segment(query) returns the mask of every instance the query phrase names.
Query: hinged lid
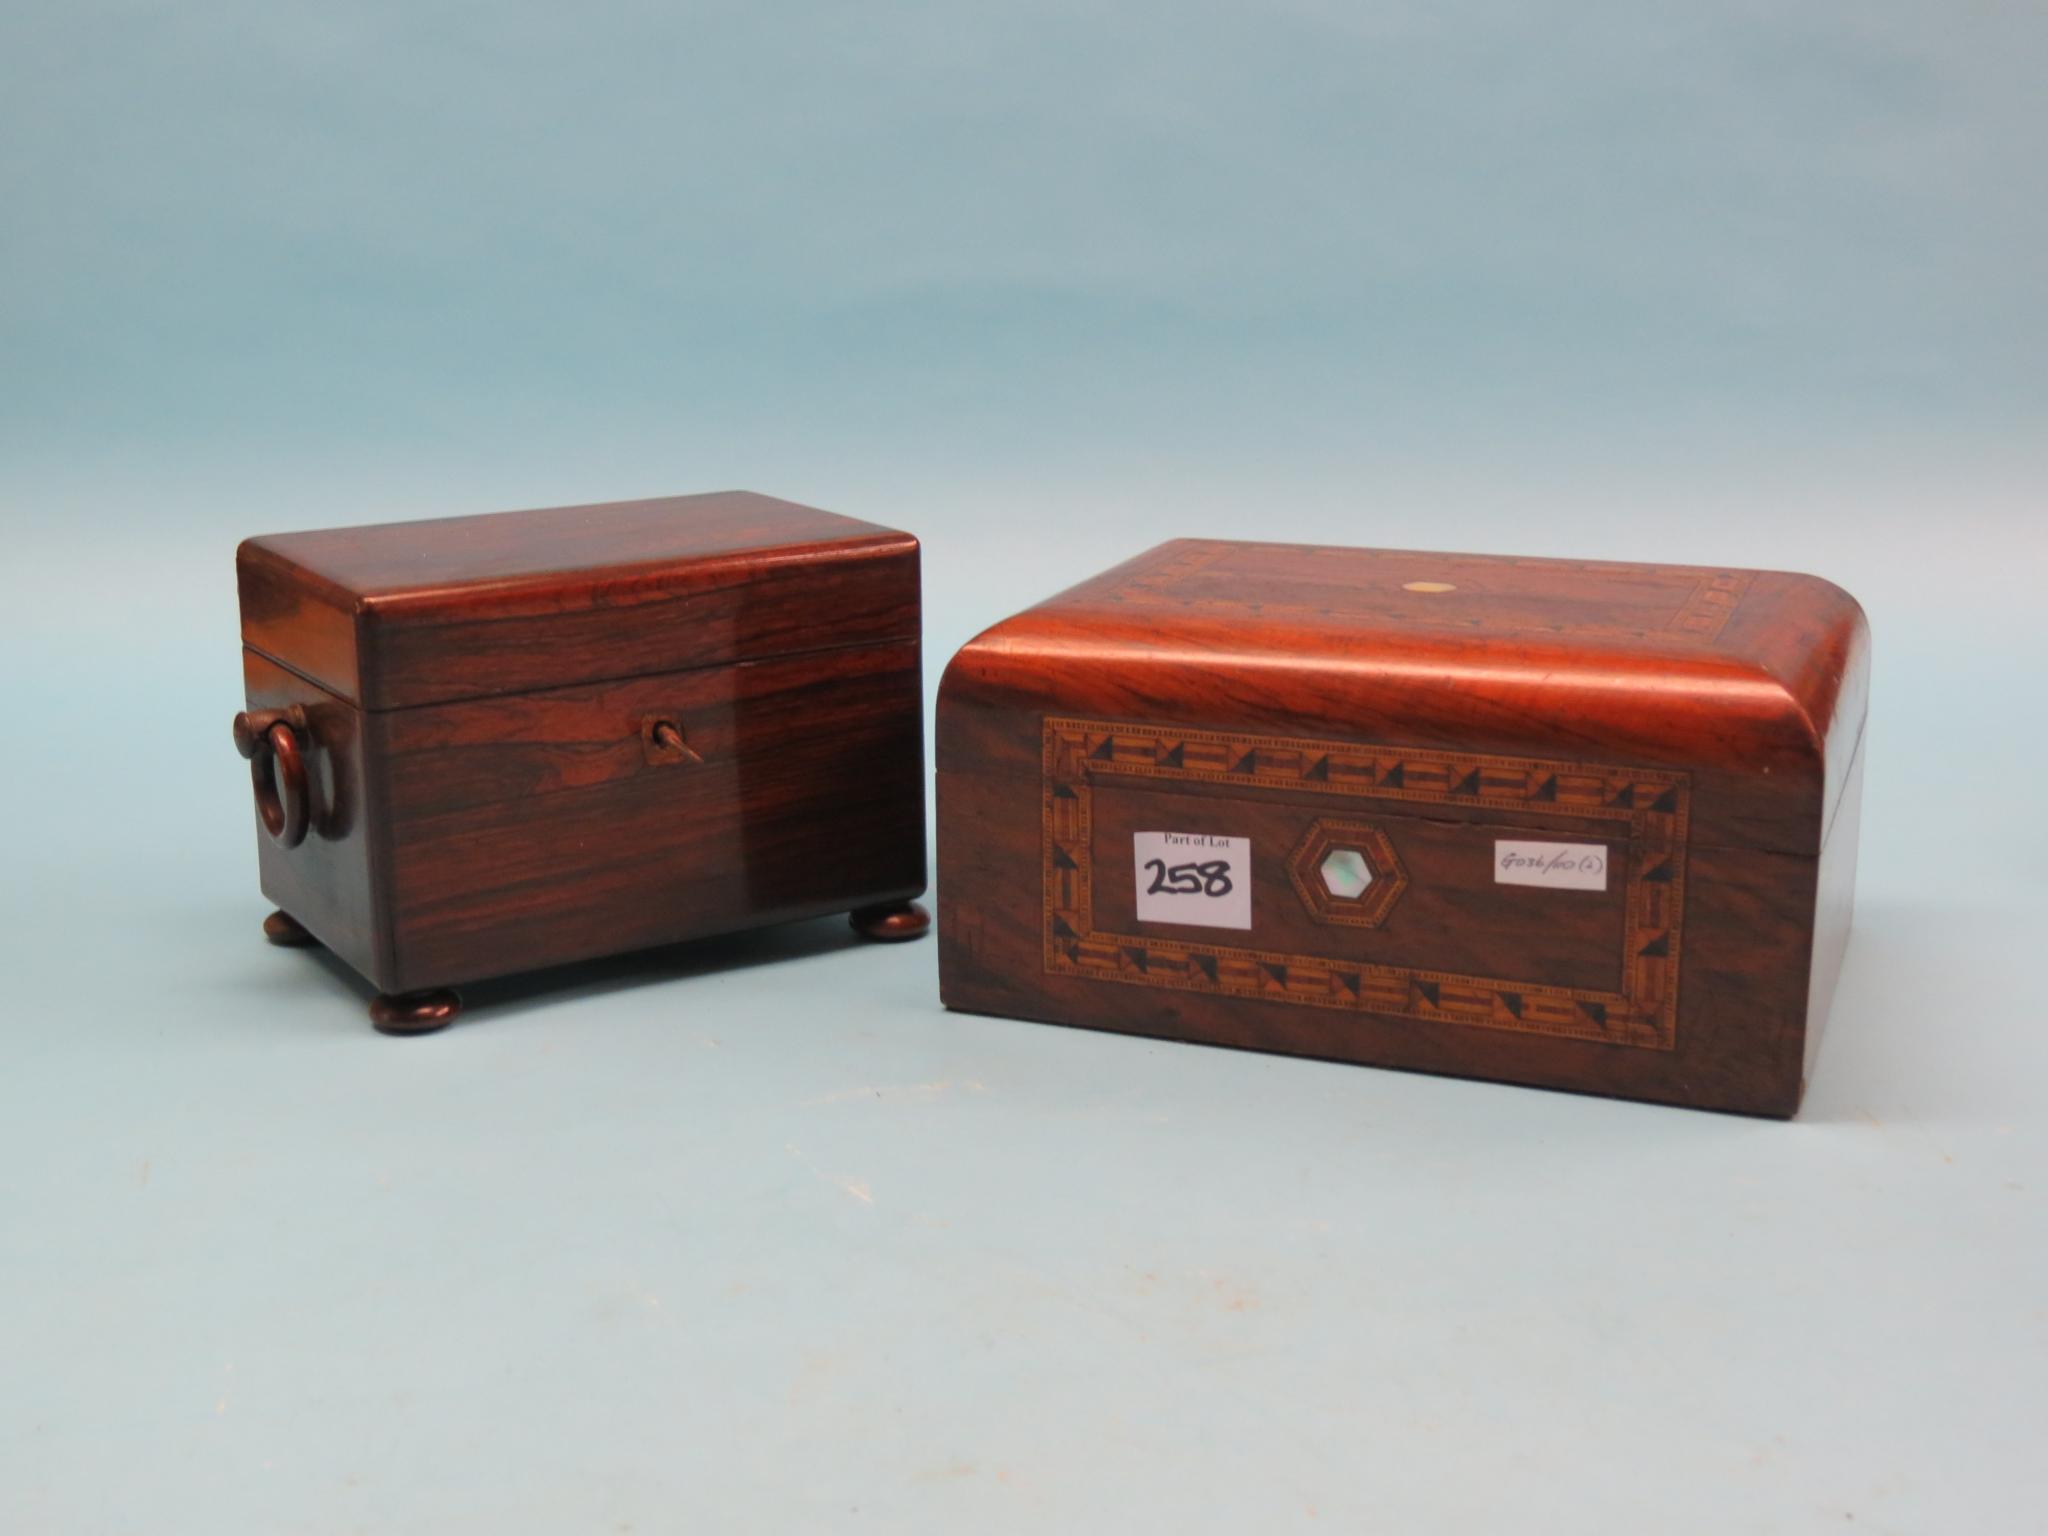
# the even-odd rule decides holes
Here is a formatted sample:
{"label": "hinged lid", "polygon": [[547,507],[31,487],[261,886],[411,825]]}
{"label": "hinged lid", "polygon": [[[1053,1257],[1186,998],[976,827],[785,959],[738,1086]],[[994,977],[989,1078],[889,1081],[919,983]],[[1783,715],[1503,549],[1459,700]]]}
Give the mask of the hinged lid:
{"label": "hinged lid", "polygon": [[390,709],[711,666],[819,649],[917,639],[919,632],[918,544],[909,534],[752,493],[722,493],[272,535],[246,540],[238,551],[243,640],[250,647],[365,709]]}
{"label": "hinged lid", "polygon": [[[1557,756],[1686,769],[1699,781],[1693,835],[1699,842],[1816,854],[1859,743],[1867,692],[1867,627],[1853,597],[1818,577],[1775,572],[1183,539],[1165,544],[1003,622],[969,644],[947,672],[946,698],[1023,709],[1040,695],[1047,711],[1226,729],[1245,727],[1473,752]],[[939,767],[972,767],[951,757],[942,709]]]}

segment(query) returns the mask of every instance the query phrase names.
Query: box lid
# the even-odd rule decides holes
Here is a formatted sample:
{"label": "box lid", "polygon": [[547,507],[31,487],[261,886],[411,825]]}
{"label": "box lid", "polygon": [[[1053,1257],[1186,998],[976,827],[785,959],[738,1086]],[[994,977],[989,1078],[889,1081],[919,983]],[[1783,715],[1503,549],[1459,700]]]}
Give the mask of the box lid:
{"label": "box lid", "polygon": [[244,541],[237,556],[244,644],[365,709],[390,709],[702,667],[821,649],[916,639],[919,633],[919,551],[912,535],[746,491],[268,535]]}
{"label": "box lid", "polygon": [[[950,704],[1024,708],[1035,693],[1054,709],[1199,727],[1242,727],[1506,755],[1563,756],[1685,768],[1701,780],[1693,836],[1706,842],[1816,854],[1860,740],[1867,695],[1868,628],[1854,598],[1818,577],[1779,572],[1206,540],[1171,541],[999,624],[969,644],[950,667],[941,694]],[[948,729],[942,713],[939,767],[968,767],[987,743]]]}

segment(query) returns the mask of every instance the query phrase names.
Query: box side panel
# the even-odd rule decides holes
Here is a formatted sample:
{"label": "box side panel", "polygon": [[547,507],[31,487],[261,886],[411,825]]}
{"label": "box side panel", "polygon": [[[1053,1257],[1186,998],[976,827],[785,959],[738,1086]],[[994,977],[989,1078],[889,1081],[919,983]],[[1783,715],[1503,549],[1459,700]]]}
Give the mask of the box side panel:
{"label": "box side panel", "polygon": [[1826,836],[1817,874],[1814,954],[1810,980],[1802,1064],[1804,1077],[1811,1079],[1832,1005],[1852,926],[1865,756],[1860,741],[1845,776],[1845,786]]}
{"label": "box side panel", "polygon": [[[1773,572],[1757,575],[1757,599],[1740,614],[1731,639],[1740,643],[1783,688],[1825,759],[1821,828],[1831,825],[1846,789],[1866,721],[1871,675],[1871,638],[1867,619],[1856,599],[1835,584],[1811,575]],[[1818,829],[1813,851],[1819,852]]]}
{"label": "box side panel", "polygon": [[392,975],[377,852],[379,821],[364,716],[350,704],[247,647],[243,653],[246,698],[251,709],[306,708],[311,744],[305,755],[312,800],[311,825],[304,842],[286,850],[267,835],[254,811],[262,891],[270,900],[305,926],[332,952],[380,987],[391,984]]}
{"label": "box side panel", "polygon": [[334,696],[353,702],[362,701],[354,599],[286,562],[280,561],[254,540],[245,542],[236,556],[243,643],[313,682]]}
{"label": "box side panel", "polygon": [[[1826,790],[1823,817],[1823,844],[1832,834],[1851,795],[1860,796],[1863,745],[1867,729],[1872,663],[1871,636],[1860,607],[1855,607],[1840,678],[1833,691],[1826,729]],[[1853,838],[1860,820],[1860,806],[1849,821],[1853,864]],[[1832,667],[1832,658],[1822,658],[1822,664]]]}
{"label": "box side panel", "polygon": [[[898,643],[386,713],[380,716],[393,835],[393,911],[399,973],[406,988],[444,985],[914,896],[925,888],[922,713],[919,646]],[[658,725],[676,726],[681,749],[665,747]]]}
{"label": "box side panel", "polygon": [[[1314,750],[1315,743],[1168,730],[1102,733],[1029,709],[992,708],[954,680],[940,706],[946,753],[939,776],[941,994],[949,1007],[1151,1035],[1771,1115],[1796,1109],[1813,891],[1813,860],[1696,843],[1684,833],[1692,785],[1681,775],[1541,767],[1444,753]],[[1133,896],[1144,874],[1136,835],[1157,820],[1162,830],[1244,837],[1253,891],[1245,929],[1220,933],[1148,918]],[[1614,867],[1602,889],[1530,888],[1501,881],[1494,865],[1502,841],[1598,847]],[[1383,890],[1396,874],[1404,885],[1374,923],[1346,922],[1316,878],[1327,845],[1364,849]]]}
{"label": "box side panel", "polygon": [[371,597],[362,621],[362,697],[369,708],[396,709],[739,663],[822,650],[917,640],[919,632],[919,551],[908,535],[830,551],[742,554],[670,569],[628,571],[593,582],[586,575],[551,586],[529,583],[513,594],[486,588]]}

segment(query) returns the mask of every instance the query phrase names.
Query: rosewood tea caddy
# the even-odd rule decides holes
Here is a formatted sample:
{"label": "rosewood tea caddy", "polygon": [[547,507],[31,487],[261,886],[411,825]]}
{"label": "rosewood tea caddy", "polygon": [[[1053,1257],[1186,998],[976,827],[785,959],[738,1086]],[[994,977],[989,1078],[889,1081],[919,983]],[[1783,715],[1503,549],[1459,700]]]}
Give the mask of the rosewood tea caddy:
{"label": "rosewood tea caddy", "polygon": [[1178,540],[998,624],[960,650],[942,680],[937,726],[941,992],[952,1009],[1775,1116],[1794,1114],[1810,1071],[1849,929],[1869,659],[1867,626],[1855,600],[1827,581],[1788,573]]}
{"label": "rosewood tea caddy", "polygon": [[253,767],[262,890],[279,908],[263,926],[274,943],[321,943],[375,984],[372,1020],[388,1033],[418,1033],[451,1021],[462,982],[842,910],[868,938],[914,938],[929,921],[913,900],[926,887],[918,542],[908,534],[749,493],[726,493],[257,537],[238,550],[246,710],[234,718],[234,742]]}

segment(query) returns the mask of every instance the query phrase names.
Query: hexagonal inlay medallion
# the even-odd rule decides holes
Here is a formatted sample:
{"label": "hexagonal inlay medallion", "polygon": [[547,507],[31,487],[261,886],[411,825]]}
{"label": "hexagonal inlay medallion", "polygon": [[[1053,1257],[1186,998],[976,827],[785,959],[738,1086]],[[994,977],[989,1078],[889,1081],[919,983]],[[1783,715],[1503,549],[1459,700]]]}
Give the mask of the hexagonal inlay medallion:
{"label": "hexagonal inlay medallion", "polygon": [[1319,820],[1313,823],[1288,862],[1289,879],[1314,918],[1319,922],[1364,927],[1379,927],[1406,887],[1408,876],[1385,831],[1367,823]]}

